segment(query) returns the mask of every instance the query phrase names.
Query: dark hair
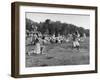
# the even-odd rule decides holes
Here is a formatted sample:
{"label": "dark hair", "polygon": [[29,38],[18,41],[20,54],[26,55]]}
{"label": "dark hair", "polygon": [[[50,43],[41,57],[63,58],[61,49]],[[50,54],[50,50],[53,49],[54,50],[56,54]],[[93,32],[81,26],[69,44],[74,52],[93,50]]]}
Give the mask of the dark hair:
{"label": "dark hair", "polygon": [[45,36],[43,36],[42,39],[45,39]]}
{"label": "dark hair", "polygon": [[34,45],[39,42],[39,39],[37,37],[34,42]]}
{"label": "dark hair", "polygon": [[77,32],[75,32],[75,35],[77,35]]}

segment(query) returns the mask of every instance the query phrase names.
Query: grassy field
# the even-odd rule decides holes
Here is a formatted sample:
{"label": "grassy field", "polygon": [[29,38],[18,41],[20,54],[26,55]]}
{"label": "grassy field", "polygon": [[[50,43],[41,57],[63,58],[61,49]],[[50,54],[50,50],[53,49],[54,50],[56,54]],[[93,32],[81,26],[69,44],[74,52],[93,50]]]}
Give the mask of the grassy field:
{"label": "grassy field", "polygon": [[[73,49],[73,51],[71,48],[72,44],[71,42],[59,44],[60,43],[54,44],[47,44],[45,45],[45,49],[44,53],[46,54],[37,54],[39,55],[35,54],[31,54],[30,56],[26,54],[26,67],[32,67],[47,66],[56,66],[61,65],[59,66],[64,65],[80,65],[85,64],[83,65],[88,64],[89,64],[89,38],[86,38],[84,41],[80,42],[80,50]],[[26,48],[26,52],[31,51],[34,46],[32,45],[27,45]]]}

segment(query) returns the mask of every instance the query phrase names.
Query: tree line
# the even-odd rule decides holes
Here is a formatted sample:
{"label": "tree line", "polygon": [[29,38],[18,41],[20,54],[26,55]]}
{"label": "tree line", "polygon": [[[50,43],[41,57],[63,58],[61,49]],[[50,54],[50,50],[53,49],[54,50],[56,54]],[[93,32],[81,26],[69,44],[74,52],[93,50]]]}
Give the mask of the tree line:
{"label": "tree line", "polygon": [[58,34],[62,35],[66,35],[71,34],[77,32],[79,33],[81,37],[85,34],[87,34],[85,35],[89,37],[89,29],[86,29],[82,27],[77,26],[73,24],[65,23],[60,22],[62,21],[53,21],[49,19],[47,19],[43,22],[38,22],[40,23],[36,22],[35,22],[27,18],[26,19],[26,30],[31,31],[33,31],[35,25],[36,27],[37,25],[37,31],[41,32],[43,34],[47,34],[51,35],[55,34],[55,36],[58,36]]}

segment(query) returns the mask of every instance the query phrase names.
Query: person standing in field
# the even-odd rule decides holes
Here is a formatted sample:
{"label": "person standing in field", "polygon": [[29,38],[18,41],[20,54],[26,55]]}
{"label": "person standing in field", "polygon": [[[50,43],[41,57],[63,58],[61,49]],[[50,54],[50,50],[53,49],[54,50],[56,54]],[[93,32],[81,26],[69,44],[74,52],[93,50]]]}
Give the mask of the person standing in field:
{"label": "person standing in field", "polygon": [[46,54],[44,53],[45,49],[45,44],[44,46],[45,42],[45,38],[44,35],[41,39],[40,37],[40,42],[41,50],[41,54]]}
{"label": "person standing in field", "polygon": [[77,32],[76,32],[72,34],[72,49],[74,48],[78,48],[76,49],[79,50],[80,44],[78,38]]}

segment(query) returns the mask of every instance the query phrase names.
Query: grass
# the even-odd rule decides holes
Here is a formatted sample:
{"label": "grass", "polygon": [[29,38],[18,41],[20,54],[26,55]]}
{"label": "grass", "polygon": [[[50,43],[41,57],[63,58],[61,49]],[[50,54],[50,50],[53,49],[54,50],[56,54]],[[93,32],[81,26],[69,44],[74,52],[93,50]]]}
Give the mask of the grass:
{"label": "grass", "polygon": [[[35,55],[37,54],[31,54],[29,57],[26,53],[26,67],[33,67],[48,66],[52,66],[67,65],[80,65],[85,64],[83,65],[88,64],[89,64],[89,38],[87,38],[82,42],[80,42],[80,49],[79,51],[75,49],[73,50],[71,49],[72,45],[72,44],[71,42],[67,43],[57,44],[47,44],[46,43],[44,53],[46,54],[41,54]],[[27,45],[26,48],[26,52],[30,51],[35,47],[32,45]]]}

